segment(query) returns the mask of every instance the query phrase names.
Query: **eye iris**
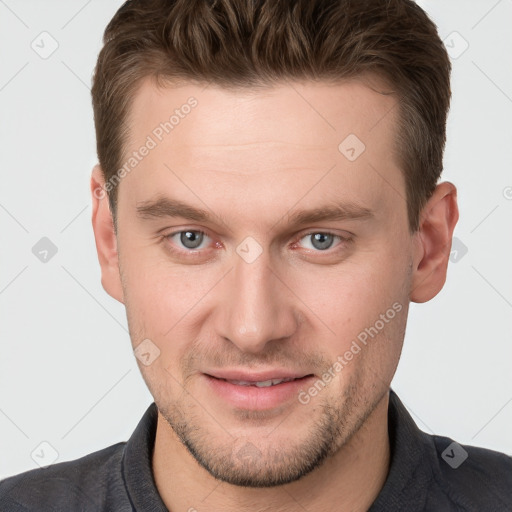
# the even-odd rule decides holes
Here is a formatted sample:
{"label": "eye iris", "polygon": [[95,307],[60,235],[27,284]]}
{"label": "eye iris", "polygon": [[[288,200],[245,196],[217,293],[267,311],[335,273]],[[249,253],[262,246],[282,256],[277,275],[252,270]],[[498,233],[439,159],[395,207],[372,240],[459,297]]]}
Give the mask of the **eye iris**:
{"label": "eye iris", "polygon": [[203,233],[192,231],[183,231],[180,235],[180,242],[186,247],[190,249],[194,249],[198,247],[201,243],[203,239]]}
{"label": "eye iris", "polygon": [[333,236],[329,234],[325,233],[314,233],[316,234],[311,235],[312,242],[314,247],[318,249],[327,249],[332,245],[333,241]]}

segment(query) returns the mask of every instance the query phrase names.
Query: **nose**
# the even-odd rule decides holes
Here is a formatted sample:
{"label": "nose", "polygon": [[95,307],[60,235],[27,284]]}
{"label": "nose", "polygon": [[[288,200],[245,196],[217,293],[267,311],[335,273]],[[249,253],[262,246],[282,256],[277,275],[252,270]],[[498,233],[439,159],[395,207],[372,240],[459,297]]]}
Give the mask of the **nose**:
{"label": "nose", "polygon": [[249,263],[236,253],[233,255],[234,267],[222,282],[222,301],[217,304],[217,333],[237,346],[242,352],[257,353],[264,351],[267,344],[273,341],[282,339],[292,336],[298,325],[298,313],[295,309],[294,294],[289,288],[285,276],[280,276],[272,264],[267,251],[263,251],[256,260]]}

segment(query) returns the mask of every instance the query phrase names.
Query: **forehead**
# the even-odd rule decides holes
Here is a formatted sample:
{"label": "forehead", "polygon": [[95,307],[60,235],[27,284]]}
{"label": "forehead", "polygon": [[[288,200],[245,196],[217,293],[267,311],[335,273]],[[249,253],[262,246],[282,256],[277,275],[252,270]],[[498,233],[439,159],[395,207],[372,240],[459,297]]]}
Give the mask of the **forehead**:
{"label": "forehead", "polygon": [[152,147],[120,186],[133,204],[180,190],[195,202],[203,196],[224,205],[230,201],[234,208],[246,207],[249,202],[255,205],[255,211],[281,203],[288,208],[300,200],[304,206],[322,197],[329,200],[346,198],[371,208],[398,199],[405,194],[403,179],[395,158],[394,145],[396,118],[396,99],[391,95],[381,94],[356,79],[335,84],[304,82],[285,83],[262,89],[227,89],[211,85],[185,84],[160,88],[151,80],[145,80],[136,93],[129,115],[129,141],[125,146],[127,160],[132,152],[151,142]]}
{"label": "forehead", "polygon": [[[155,120],[168,121],[175,111],[179,118],[174,120],[172,138],[178,143],[185,143],[197,146],[216,145],[240,145],[245,143],[264,142],[300,144],[306,148],[320,144],[337,146],[337,142],[345,135],[355,133],[369,143],[373,143],[381,137],[372,137],[373,130],[386,117],[386,121],[380,127],[379,136],[393,124],[395,112],[390,112],[396,103],[394,95],[378,93],[379,88],[385,91],[385,84],[376,78],[365,77],[365,81],[354,79],[332,84],[308,81],[280,83],[276,85],[256,88],[223,88],[212,84],[198,85],[187,83],[175,86],[159,87],[149,78],[142,81],[134,96],[129,114],[129,123],[132,135],[149,132],[154,128],[152,124]],[[193,118],[194,130],[175,129],[188,117]],[[197,102],[197,107],[190,109],[186,106],[191,97]],[[181,113],[180,110],[192,110],[191,115]],[[212,124],[219,128],[212,130]]]}

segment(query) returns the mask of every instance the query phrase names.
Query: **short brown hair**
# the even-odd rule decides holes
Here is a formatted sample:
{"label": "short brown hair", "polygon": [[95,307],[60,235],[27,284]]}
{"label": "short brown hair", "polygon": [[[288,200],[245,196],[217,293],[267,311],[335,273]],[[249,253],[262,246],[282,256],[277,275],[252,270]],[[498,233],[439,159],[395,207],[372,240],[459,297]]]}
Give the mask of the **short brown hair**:
{"label": "short brown hair", "polygon": [[[129,110],[138,87],[144,78],[153,77],[158,84],[179,80],[201,83],[214,83],[224,87],[254,87],[273,84],[290,79],[336,81],[372,73],[382,78],[396,92],[399,109],[395,149],[405,179],[408,217],[411,234],[418,229],[420,212],[435,188],[441,173],[446,134],[446,119],[451,98],[450,81],[451,64],[435,25],[423,10],[412,0],[129,0],[122,5],[106,28],[93,79],[92,94],[99,162],[107,182],[122,165],[123,146],[129,135]],[[115,223],[117,186],[108,194]]]}

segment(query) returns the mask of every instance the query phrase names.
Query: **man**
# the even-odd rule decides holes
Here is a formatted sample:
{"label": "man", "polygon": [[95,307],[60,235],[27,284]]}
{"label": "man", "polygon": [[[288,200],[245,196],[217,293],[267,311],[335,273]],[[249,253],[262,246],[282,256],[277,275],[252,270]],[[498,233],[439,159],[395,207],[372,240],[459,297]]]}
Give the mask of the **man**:
{"label": "man", "polygon": [[421,433],[390,387],[404,340],[409,302],[424,303],[437,295],[444,285],[453,231],[459,216],[454,184],[439,182],[450,96],[450,62],[432,21],[410,0],[258,0],[184,1],[126,1],[107,27],[92,89],[99,163],[92,172],[93,225],[104,289],[126,307],[131,340],[142,374],[155,400],[130,439],[77,460],[7,478],[0,485],[0,510],[275,511],[512,511],[512,460],[505,455]]}

